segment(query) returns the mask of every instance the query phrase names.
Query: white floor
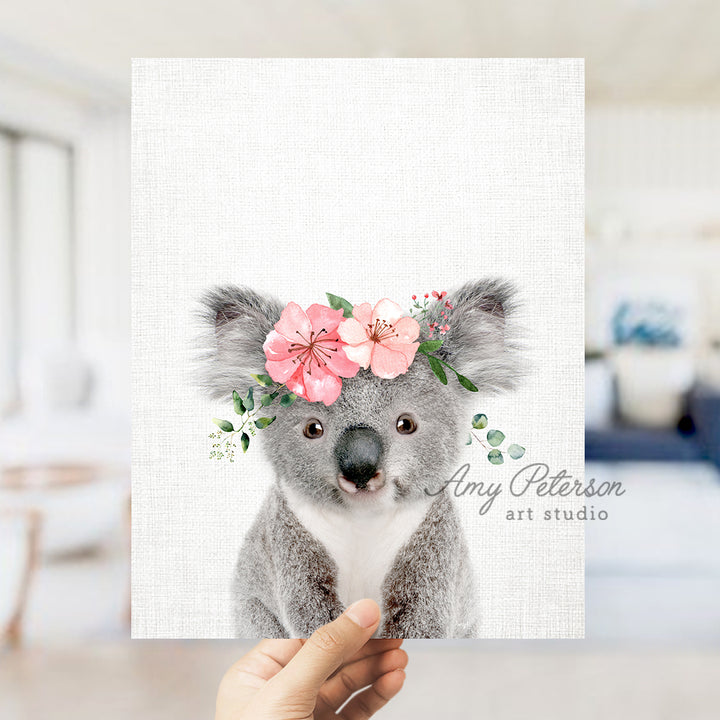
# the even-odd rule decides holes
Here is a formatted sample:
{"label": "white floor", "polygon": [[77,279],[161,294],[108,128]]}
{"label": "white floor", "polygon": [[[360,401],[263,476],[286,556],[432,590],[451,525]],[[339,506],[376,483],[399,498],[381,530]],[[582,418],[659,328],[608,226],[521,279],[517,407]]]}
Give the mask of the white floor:
{"label": "white floor", "polygon": [[[403,719],[478,718],[485,720],[606,720],[610,718],[631,718],[635,720],[716,720],[720,704],[720,652],[671,652],[660,650],[602,650],[578,641],[549,646],[507,642],[500,648],[473,641],[455,646],[424,641],[406,642],[410,658],[405,689],[378,717]],[[27,651],[0,656],[0,717],[9,720],[128,720],[194,720],[212,717],[216,687],[225,669],[249,647],[245,642],[135,641]]]}

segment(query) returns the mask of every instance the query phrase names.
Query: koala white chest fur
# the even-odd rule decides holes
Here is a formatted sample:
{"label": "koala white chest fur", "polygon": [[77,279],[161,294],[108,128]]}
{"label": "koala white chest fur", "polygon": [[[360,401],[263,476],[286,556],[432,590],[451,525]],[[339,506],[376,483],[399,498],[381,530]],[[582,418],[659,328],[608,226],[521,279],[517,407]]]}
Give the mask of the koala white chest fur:
{"label": "koala white chest fur", "polygon": [[290,508],[309,532],[320,542],[337,565],[338,571],[336,592],[341,603],[346,606],[361,598],[372,598],[382,607],[382,584],[400,550],[407,542],[420,525],[428,510],[429,502],[422,499],[405,505],[394,504],[349,512],[321,506],[305,498],[286,483],[282,483],[282,488]]}

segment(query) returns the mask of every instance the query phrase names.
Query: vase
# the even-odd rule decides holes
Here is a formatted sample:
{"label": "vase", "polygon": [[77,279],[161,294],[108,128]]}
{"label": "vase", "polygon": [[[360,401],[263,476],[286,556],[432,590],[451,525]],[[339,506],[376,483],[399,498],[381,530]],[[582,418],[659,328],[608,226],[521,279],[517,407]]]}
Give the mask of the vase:
{"label": "vase", "polygon": [[621,418],[630,424],[656,428],[667,428],[676,425],[682,414],[686,395],[695,380],[694,358],[690,350],[685,348],[629,345],[617,348],[613,355],[613,364],[617,380],[618,408]]}

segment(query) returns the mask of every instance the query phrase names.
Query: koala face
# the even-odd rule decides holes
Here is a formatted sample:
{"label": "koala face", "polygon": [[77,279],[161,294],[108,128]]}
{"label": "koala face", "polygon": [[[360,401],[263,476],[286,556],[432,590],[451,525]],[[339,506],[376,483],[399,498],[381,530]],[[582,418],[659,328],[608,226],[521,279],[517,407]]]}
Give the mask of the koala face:
{"label": "koala face", "polygon": [[317,502],[352,507],[374,507],[411,501],[426,497],[425,488],[432,491],[450,477],[460,444],[465,439],[459,428],[462,413],[458,412],[458,394],[435,378],[423,358],[418,358],[407,373],[392,380],[379,379],[368,370],[362,370],[353,378],[344,380],[340,398],[329,406],[299,399],[289,408],[278,414],[276,421],[263,432],[265,450],[284,482]]}
{"label": "koala face", "polygon": [[[369,370],[360,369],[355,378],[343,379],[340,397],[329,406],[300,399],[276,414],[276,420],[262,432],[263,446],[282,482],[315,502],[359,510],[417,501],[444,484],[456,469],[458,450],[466,438],[468,404],[488,394],[512,388],[520,368],[518,348],[508,331],[507,319],[513,308],[513,288],[503,281],[491,280],[469,283],[449,297],[453,307],[449,330],[437,355],[466,376],[480,389],[477,395],[464,390],[451,375],[445,386],[433,374],[425,358],[418,354],[406,373],[391,380],[380,379]],[[203,299],[205,321],[213,328],[206,345],[203,382],[213,397],[230,399],[233,389],[243,390],[253,383],[251,374],[265,372],[264,340],[279,319],[284,304],[241,287],[227,286],[210,291]]]}

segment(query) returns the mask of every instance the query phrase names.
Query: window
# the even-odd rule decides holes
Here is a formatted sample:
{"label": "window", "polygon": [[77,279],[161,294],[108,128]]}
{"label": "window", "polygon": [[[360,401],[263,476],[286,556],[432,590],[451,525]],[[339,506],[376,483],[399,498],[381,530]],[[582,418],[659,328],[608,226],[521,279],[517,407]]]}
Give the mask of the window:
{"label": "window", "polygon": [[74,165],[72,148],[68,145],[44,138],[0,128],[0,415],[9,414],[19,407],[22,395],[31,390],[33,369],[73,342],[75,331],[75,277],[73,203]]}

